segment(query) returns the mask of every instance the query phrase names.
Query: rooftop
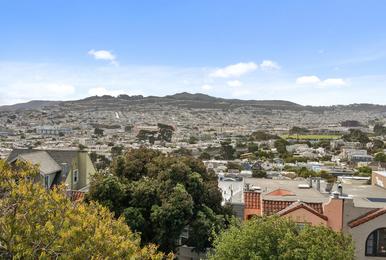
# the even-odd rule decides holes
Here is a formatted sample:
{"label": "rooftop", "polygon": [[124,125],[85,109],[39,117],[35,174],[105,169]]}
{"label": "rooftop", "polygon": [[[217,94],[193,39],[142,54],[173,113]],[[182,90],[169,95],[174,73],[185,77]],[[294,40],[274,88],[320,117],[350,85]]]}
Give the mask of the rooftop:
{"label": "rooftop", "polygon": [[[267,179],[245,178],[245,183],[254,186],[260,187],[262,192],[263,197],[265,200],[282,201],[300,201],[312,203],[326,202],[329,200],[330,194],[324,191],[327,183],[321,179],[319,192],[315,187],[315,181],[312,188],[298,188],[300,187],[304,187],[308,185],[308,181],[304,180],[283,180]],[[343,196],[340,198],[352,199],[356,207],[377,208],[381,208],[386,207],[386,189],[372,185],[349,184],[341,183]],[[337,191],[338,189],[337,183],[332,187],[332,191]]]}
{"label": "rooftop", "polygon": [[[263,198],[267,200],[294,201],[300,201],[316,203],[321,202],[326,202],[329,198],[329,194],[320,192],[313,188],[299,188],[299,185],[303,186],[309,182],[302,180],[285,180],[265,179],[249,178],[245,178],[245,183],[255,186],[261,187]],[[280,192],[284,190],[287,192]]]}

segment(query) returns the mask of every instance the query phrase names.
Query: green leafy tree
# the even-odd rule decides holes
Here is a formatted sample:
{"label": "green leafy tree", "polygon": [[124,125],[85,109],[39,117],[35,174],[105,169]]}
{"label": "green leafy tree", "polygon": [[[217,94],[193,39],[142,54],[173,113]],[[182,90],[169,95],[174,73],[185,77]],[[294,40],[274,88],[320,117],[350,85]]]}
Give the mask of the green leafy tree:
{"label": "green leafy tree", "polygon": [[116,145],[112,147],[111,150],[111,154],[113,158],[118,156],[122,155],[124,147],[121,145]]}
{"label": "green leafy tree", "polygon": [[98,136],[103,136],[104,134],[104,130],[100,128],[96,127],[94,130],[94,134]]}
{"label": "green leafy tree", "polygon": [[250,153],[254,153],[258,151],[259,149],[258,145],[254,143],[248,143],[248,152]]}
{"label": "green leafy tree", "polygon": [[183,185],[177,184],[173,189],[170,195],[166,197],[162,200],[161,205],[153,205],[151,209],[151,219],[154,224],[156,232],[155,233],[156,237],[154,238],[161,244],[163,251],[170,251],[174,250],[177,245],[177,239],[180,235],[182,230],[187,224],[186,220],[191,218],[193,214],[193,202],[192,198]]}
{"label": "green leafy tree", "polygon": [[[0,259],[150,259],[163,259],[167,256],[157,252],[157,248],[153,244],[141,248],[139,236],[131,231],[122,218],[115,219],[108,209],[95,202],[88,204],[80,201],[73,203],[65,195],[65,188],[60,186],[48,191],[39,183],[32,182],[39,173],[37,168],[24,164],[20,164],[14,169],[10,168],[4,161],[0,161]],[[167,258],[172,259],[171,254]]]}
{"label": "green leafy tree", "polygon": [[354,259],[354,249],[352,239],[340,232],[336,232],[329,228],[321,226],[311,226],[307,225],[303,228],[299,227],[296,223],[287,218],[273,216],[267,217],[255,218],[240,225],[234,225],[217,237],[215,242],[214,253],[208,258],[212,260],[243,259],[299,259],[322,260],[338,259],[347,260]]}
{"label": "green leafy tree", "polygon": [[128,133],[132,133],[131,132],[134,127],[133,125],[127,125],[124,127],[124,131]]}
{"label": "green leafy tree", "polygon": [[230,161],[227,164],[227,166],[228,170],[232,169],[241,171],[242,169],[243,171],[243,167],[240,165],[241,164],[236,162]]}
{"label": "green leafy tree", "polygon": [[372,172],[372,169],[370,167],[366,166],[361,166],[363,167],[359,167],[356,169],[357,171],[356,175],[361,176],[367,177],[371,176]]}
{"label": "green leafy tree", "polygon": [[265,141],[273,139],[278,139],[279,137],[275,135],[270,134],[262,131],[256,131],[251,134],[249,138],[252,141]]}
{"label": "green leafy tree", "polygon": [[141,129],[136,136],[138,140],[143,141],[147,141],[152,144],[154,144],[155,140],[156,140],[156,136],[158,132],[159,131],[154,131],[145,129]]}
{"label": "green leafy tree", "polygon": [[380,123],[379,123],[375,124],[375,125],[373,129],[375,135],[380,136],[386,135],[386,127],[382,126],[384,125]]}
{"label": "green leafy tree", "polygon": [[236,151],[231,144],[230,141],[225,141],[221,143],[221,155],[222,159],[227,160],[231,160],[235,159],[235,151]]}
{"label": "green leafy tree", "polygon": [[372,142],[372,146],[370,150],[370,152],[374,152],[379,151],[384,149],[384,142],[378,139],[374,139]]}
{"label": "green leafy tree", "polygon": [[188,142],[190,144],[196,144],[198,142],[198,138],[194,136],[190,136]]}
{"label": "green leafy tree", "polygon": [[361,144],[365,144],[369,142],[370,140],[367,135],[358,129],[350,129],[350,133],[343,136],[343,140],[351,142],[360,142]]}
{"label": "green leafy tree", "polygon": [[379,162],[386,162],[386,154],[382,153],[384,152],[380,152],[376,154],[374,158],[374,161]]}
{"label": "green leafy tree", "polygon": [[211,159],[211,155],[207,152],[205,151],[201,153],[199,157],[199,159],[204,160],[210,160]]}
{"label": "green leafy tree", "polygon": [[263,169],[252,169],[252,177],[257,178],[265,178],[267,176],[267,172]]}
{"label": "green leafy tree", "polygon": [[161,141],[170,142],[171,142],[173,133],[174,131],[174,127],[172,126],[160,123],[158,123],[159,133],[159,138]]}
{"label": "green leafy tree", "polygon": [[289,130],[289,134],[291,135],[294,134],[298,135],[305,134],[309,133],[309,130],[305,128],[295,126],[293,127]]}
{"label": "green leafy tree", "polygon": [[[192,157],[169,155],[165,155],[159,152],[144,148],[128,150],[124,155],[115,159],[113,163],[109,174],[99,174],[92,179],[88,200],[95,200],[113,210],[117,217],[123,215],[126,219],[126,223],[134,230],[140,232],[143,244],[155,243],[160,245],[160,249],[166,252],[174,251],[177,246],[177,242],[183,229],[189,228],[191,234],[202,234],[196,218],[200,212],[205,212],[206,221],[212,221],[211,225],[217,228],[210,229],[218,231],[226,226],[229,211],[221,205],[222,197],[218,188],[217,177],[213,172],[209,172],[201,161]],[[201,251],[211,244],[208,233],[206,233],[198,238],[189,240],[185,242]],[[208,207],[216,217],[215,219],[206,211]]]}
{"label": "green leafy tree", "polygon": [[287,153],[286,147],[289,143],[285,140],[283,139],[279,139],[274,142],[274,146],[277,150],[277,151],[280,155],[285,156]]}

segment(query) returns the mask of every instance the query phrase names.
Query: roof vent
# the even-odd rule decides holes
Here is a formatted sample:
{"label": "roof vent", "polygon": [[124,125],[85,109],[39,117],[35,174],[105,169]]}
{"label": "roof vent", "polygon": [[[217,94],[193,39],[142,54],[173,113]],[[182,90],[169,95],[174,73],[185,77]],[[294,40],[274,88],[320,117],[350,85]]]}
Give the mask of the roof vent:
{"label": "roof vent", "polygon": [[332,192],[332,197],[338,199],[340,195],[341,194],[337,191],[333,191],[335,192]]}
{"label": "roof vent", "polygon": [[298,187],[300,189],[310,189],[311,188],[310,185],[306,184],[299,184]]}

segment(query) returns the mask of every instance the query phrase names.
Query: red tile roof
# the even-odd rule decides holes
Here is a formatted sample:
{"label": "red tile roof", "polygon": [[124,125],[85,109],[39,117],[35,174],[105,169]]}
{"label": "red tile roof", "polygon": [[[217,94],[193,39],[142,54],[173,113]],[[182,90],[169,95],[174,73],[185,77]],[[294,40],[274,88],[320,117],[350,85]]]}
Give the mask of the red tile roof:
{"label": "red tile roof", "polygon": [[280,188],[278,189],[277,189],[265,195],[276,196],[293,196],[297,195],[293,192],[285,189]]}
{"label": "red tile roof", "polygon": [[386,207],[384,208],[380,208],[370,211],[367,213],[361,216],[360,217],[349,222],[348,225],[349,227],[353,228],[369,221],[373,219],[386,213]]}
{"label": "red tile roof", "polygon": [[85,193],[80,191],[67,191],[67,195],[73,203],[74,202],[83,201],[85,196]]}
{"label": "red tile roof", "polygon": [[260,193],[256,192],[252,192],[248,191],[246,192],[244,192],[244,198],[245,208],[248,209],[259,209],[261,206],[260,197]]}
{"label": "red tile roof", "polygon": [[[267,215],[271,215],[276,213],[286,208],[291,205],[295,201],[285,201],[267,200],[263,199],[263,214]],[[322,203],[311,203],[305,202],[305,204],[306,204],[320,214],[323,214],[323,210]]]}
{"label": "red tile roof", "polygon": [[293,203],[284,209],[276,213],[281,216],[286,215],[292,212],[302,208],[323,219],[327,221],[328,217],[320,213],[310,206],[303,202],[300,202],[298,201]]}

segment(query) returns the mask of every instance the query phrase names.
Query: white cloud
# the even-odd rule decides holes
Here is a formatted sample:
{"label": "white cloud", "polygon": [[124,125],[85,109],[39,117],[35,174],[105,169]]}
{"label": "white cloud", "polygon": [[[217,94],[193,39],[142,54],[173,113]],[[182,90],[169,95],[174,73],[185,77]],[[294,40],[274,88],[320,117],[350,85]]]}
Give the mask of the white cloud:
{"label": "white cloud", "polygon": [[111,62],[111,63],[115,65],[119,64],[117,63],[115,55],[112,54],[112,52],[105,50],[95,50],[93,49],[89,51],[88,54],[93,57],[97,60],[106,60]]}
{"label": "white cloud", "polygon": [[271,60],[263,60],[261,64],[260,65],[260,69],[265,71],[272,70],[279,70],[280,68],[280,66],[275,62]]}
{"label": "white cloud", "polygon": [[319,84],[322,86],[343,86],[347,84],[347,83],[344,79],[340,78],[329,78],[327,79],[326,79]]}
{"label": "white cloud", "polygon": [[296,79],[296,84],[304,85],[305,84],[309,85],[312,84],[318,84],[322,81],[316,76],[301,76]]}
{"label": "white cloud", "polygon": [[315,76],[311,75],[313,76],[306,76],[298,77],[296,80],[296,84],[303,85],[316,85],[320,87],[325,87],[334,86],[338,87],[342,86],[347,85],[347,83],[344,79],[340,78],[328,78],[324,80],[321,80],[319,77]]}
{"label": "white cloud", "polygon": [[201,89],[205,91],[208,91],[212,89],[213,87],[211,85],[205,84],[201,86]]}
{"label": "white cloud", "polygon": [[11,104],[30,101],[31,100],[62,100],[67,99],[72,96],[75,92],[75,87],[70,84],[57,83],[49,82],[31,82],[19,81],[9,84],[7,90],[4,89],[4,94],[2,89],[0,89],[0,95],[2,96],[0,100],[0,105],[5,104]]}
{"label": "white cloud", "polygon": [[216,70],[209,75],[212,77],[222,78],[239,77],[245,74],[255,71],[258,67],[259,66],[255,63],[253,62],[249,62],[245,63],[242,62],[235,64],[222,68]]}
{"label": "white cloud", "polygon": [[238,80],[234,80],[233,81],[229,81],[228,80],[227,85],[233,87],[238,87],[242,86],[242,82]]}

